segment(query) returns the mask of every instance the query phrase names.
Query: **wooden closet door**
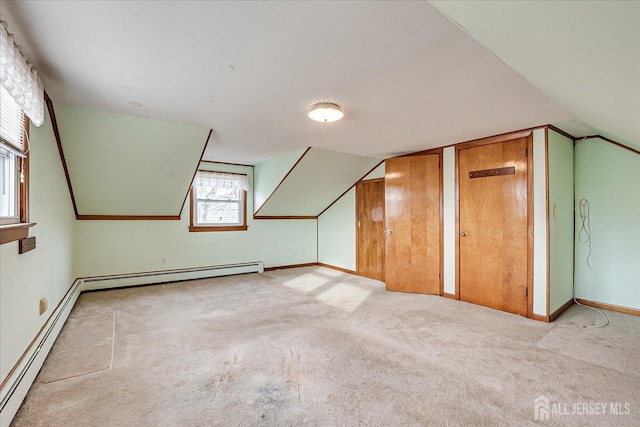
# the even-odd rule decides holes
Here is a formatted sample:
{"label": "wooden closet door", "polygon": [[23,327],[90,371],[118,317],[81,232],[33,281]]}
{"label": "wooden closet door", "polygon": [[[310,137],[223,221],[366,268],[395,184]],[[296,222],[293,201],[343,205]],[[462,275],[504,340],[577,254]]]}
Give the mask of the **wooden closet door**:
{"label": "wooden closet door", "polygon": [[384,178],[375,180],[359,182],[356,186],[356,219],[357,223],[356,236],[356,271],[359,275],[377,280],[384,281],[384,247],[385,243],[384,224]]}
{"label": "wooden closet door", "polygon": [[432,294],[440,294],[440,268],[441,264],[440,251],[440,154],[425,155],[386,159],[385,164],[385,225],[386,229],[385,264],[386,290]]}
{"label": "wooden closet door", "polygon": [[461,300],[527,316],[528,312],[527,295],[528,273],[528,187],[527,137],[514,140],[464,149],[458,151],[459,167],[459,290]]}

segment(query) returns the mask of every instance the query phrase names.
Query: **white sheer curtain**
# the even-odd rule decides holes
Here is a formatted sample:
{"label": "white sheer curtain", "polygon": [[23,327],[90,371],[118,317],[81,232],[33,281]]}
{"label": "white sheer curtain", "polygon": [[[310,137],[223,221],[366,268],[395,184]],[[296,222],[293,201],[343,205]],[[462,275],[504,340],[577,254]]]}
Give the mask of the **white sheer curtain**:
{"label": "white sheer curtain", "polygon": [[209,187],[213,187],[222,183],[224,187],[231,186],[237,186],[243,190],[248,191],[248,183],[247,176],[243,175],[219,172],[199,171],[196,177],[196,186]]}
{"label": "white sheer curtain", "polygon": [[6,91],[15,101],[29,118],[35,126],[40,126],[44,121],[44,89],[43,84],[36,71],[32,69],[32,65],[28,63],[22,54],[19,48],[14,41],[14,36],[8,32],[6,23],[0,20],[0,83]]}

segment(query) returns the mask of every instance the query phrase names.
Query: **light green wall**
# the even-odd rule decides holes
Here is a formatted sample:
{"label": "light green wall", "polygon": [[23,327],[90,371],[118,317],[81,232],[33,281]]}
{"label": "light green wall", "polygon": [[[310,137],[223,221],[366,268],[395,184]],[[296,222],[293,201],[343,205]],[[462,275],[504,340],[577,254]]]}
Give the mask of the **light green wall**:
{"label": "light green wall", "polygon": [[[317,220],[253,220],[251,213],[253,209],[253,167],[248,167],[202,163],[201,169],[243,173],[248,175],[250,186],[248,196],[248,230],[227,232],[188,232],[190,209],[187,199],[180,221],[77,221],[76,263],[79,277],[184,268],[253,261],[264,261],[266,267],[317,262]],[[160,263],[165,258],[165,264]]]}
{"label": "light green wall", "polygon": [[55,112],[79,215],[178,215],[205,144],[209,129],[178,124],[129,115],[119,114],[81,107],[56,103]]}
{"label": "light green wall", "polygon": [[[72,259],[75,219],[65,178],[48,114],[41,128],[31,126],[30,134],[30,220],[38,224],[30,229],[30,235],[36,237],[37,248],[22,255],[18,255],[18,241],[0,245],[0,381],[4,379],[37,334],[71,285],[74,279]],[[48,310],[39,316],[39,299],[45,297],[48,301]]]}
{"label": "light green wall", "polygon": [[[355,271],[356,267],[356,209],[355,188],[352,188],[318,218],[318,261],[327,264]],[[385,173],[385,166],[384,161],[365,177],[364,180],[384,178]]]}
{"label": "light green wall", "polygon": [[383,162],[366,176],[363,180],[368,180],[375,179],[384,178],[385,174],[385,163]]}
{"label": "light green wall", "polygon": [[[305,152],[306,148],[282,155],[275,158],[255,165],[254,171],[255,175],[255,184],[254,201],[256,210],[260,208],[267,199],[274,191],[285,176]],[[250,212],[254,212],[252,209]]]}
{"label": "light green wall", "polygon": [[318,260],[319,262],[355,271],[356,269],[356,213],[355,188],[353,188],[342,197],[330,208],[321,215],[318,219]]}
{"label": "light green wall", "polygon": [[547,308],[547,290],[548,286],[547,273],[547,253],[548,249],[547,242],[548,233],[547,212],[547,207],[548,203],[546,190],[547,166],[545,130],[541,128],[533,131],[533,195],[533,223],[534,227],[533,244],[533,314],[544,316],[548,315]]}
{"label": "light green wall", "polygon": [[[575,210],[576,232],[576,296],[583,299],[633,308],[640,309],[640,155],[636,154],[597,138],[582,141],[578,140],[576,144],[575,176],[576,200]],[[578,234],[582,223],[579,212],[580,202],[583,198],[588,200],[590,205],[592,252],[590,258],[591,270],[587,265],[588,245],[578,241]]]}
{"label": "light green wall", "polygon": [[[316,216],[321,213],[356,182],[380,163],[380,159],[315,148],[311,148],[300,160],[287,177],[262,206],[259,211],[260,216]],[[260,181],[261,177],[257,175],[256,182]]]}
{"label": "light green wall", "polygon": [[548,134],[548,191],[550,272],[550,315],[573,297],[573,228],[574,224],[573,205],[573,140],[549,129]]}

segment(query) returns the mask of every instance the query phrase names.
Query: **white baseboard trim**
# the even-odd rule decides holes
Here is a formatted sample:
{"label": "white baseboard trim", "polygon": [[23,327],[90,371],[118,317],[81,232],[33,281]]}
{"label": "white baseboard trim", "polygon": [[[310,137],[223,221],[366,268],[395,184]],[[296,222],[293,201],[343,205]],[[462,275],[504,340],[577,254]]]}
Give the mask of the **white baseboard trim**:
{"label": "white baseboard trim", "polygon": [[251,273],[263,273],[265,264],[261,261],[252,262],[189,268],[173,270],[165,270],[139,273],[123,274],[107,276],[89,277],[80,279],[83,291],[92,290],[109,289],[123,287],[155,284],[171,282],[224,276]]}
{"label": "white baseboard trim", "polygon": [[261,273],[265,270],[263,261],[254,262],[191,268],[184,269],[83,278],[76,280],[43,327],[0,391],[0,427],[8,427],[18,410],[35,379],[77,300],[81,292],[89,290],[95,290],[187,280],[250,273]]}
{"label": "white baseboard trim", "polygon": [[5,385],[0,391],[0,427],[8,427],[34,381],[71,311],[81,292],[81,282],[76,280],[59,305],[49,318],[18,366],[11,375]]}

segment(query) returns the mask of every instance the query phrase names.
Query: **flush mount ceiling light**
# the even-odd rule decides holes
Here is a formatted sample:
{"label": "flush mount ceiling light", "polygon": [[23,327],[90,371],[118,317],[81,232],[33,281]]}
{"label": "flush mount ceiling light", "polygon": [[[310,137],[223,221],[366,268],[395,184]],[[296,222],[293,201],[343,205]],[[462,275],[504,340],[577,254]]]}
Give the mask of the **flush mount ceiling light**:
{"label": "flush mount ceiling light", "polygon": [[325,102],[321,102],[315,104],[312,108],[308,114],[308,117],[315,121],[322,122],[333,122],[341,119],[344,115],[340,106],[334,103]]}

